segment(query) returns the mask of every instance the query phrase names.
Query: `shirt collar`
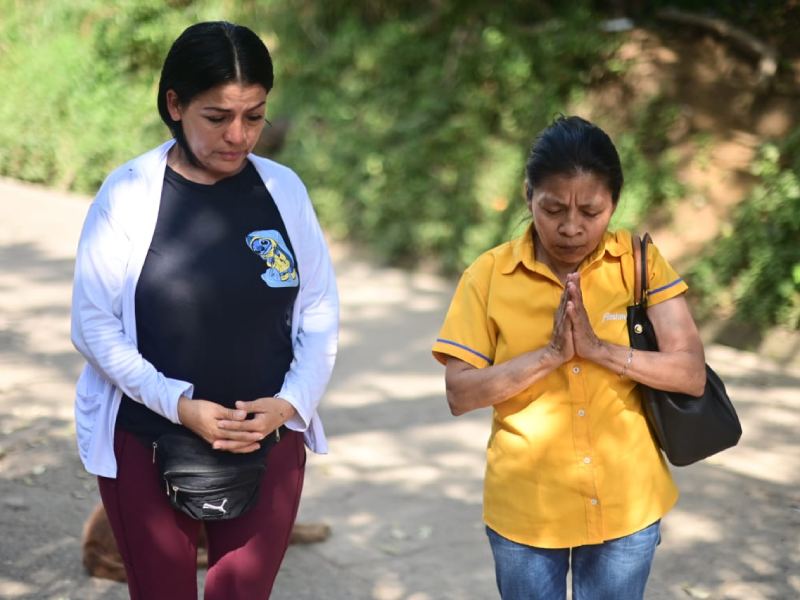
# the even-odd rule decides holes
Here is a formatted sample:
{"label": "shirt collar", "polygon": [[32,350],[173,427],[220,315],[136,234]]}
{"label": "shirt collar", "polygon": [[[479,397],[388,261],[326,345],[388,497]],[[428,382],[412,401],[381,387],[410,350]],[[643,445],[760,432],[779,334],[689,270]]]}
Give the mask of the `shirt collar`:
{"label": "shirt collar", "polygon": [[[511,254],[507,263],[501,267],[501,274],[511,274],[522,263],[530,272],[544,272],[545,266],[536,260],[533,239],[533,223],[531,222],[522,235],[511,242]],[[600,244],[583,262],[584,267],[600,259],[607,253],[612,256],[619,257],[626,253],[632,252],[629,235],[624,231],[612,232],[606,231]]]}

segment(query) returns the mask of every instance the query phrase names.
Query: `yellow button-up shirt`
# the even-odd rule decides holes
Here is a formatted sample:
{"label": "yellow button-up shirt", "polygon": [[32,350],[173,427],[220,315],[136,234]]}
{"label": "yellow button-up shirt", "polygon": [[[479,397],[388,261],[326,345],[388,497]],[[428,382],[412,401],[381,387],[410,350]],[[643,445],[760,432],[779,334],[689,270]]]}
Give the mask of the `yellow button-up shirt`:
{"label": "yellow button-up shirt", "polygon": [[[484,518],[487,526],[517,543],[546,548],[560,548],[599,543],[634,533],[661,518],[676,502],[678,493],[667,466],[647,427],[636,382],[577,356],[518,394],[494,406],[484,487]],[[547,266],[535,259],[531,227],[521,237],[484,253],[463,274],[432,352],[444,364],[450,355],[481,369],[548,345],[552,334],[553,318],[565,287]],[[598,338],[615,344],[629,345],[625,310],[633,302],[634,262],[629,232],[607,233],[598,248],[579,267],[584,304]],[[652,245],[648,252],[648,302],[654,305],[684,292],[688,287]]]}

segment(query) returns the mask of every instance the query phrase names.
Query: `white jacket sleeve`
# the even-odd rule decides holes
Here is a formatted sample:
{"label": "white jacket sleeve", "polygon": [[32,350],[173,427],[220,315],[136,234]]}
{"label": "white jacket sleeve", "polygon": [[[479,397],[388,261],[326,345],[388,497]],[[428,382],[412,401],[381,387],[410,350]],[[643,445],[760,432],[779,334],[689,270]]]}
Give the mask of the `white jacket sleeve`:
{"label": "white jacket sleeve", "polygon": [[294,357],[281,389],[278,395],[293,405],[298,413],[286,423],[292,430],[305,431],[309,426],[330,378],[337,353],[339,318],[338,294],[333,266],[325,239],[304,186],[298,181],[298,200],[301,206],[298,224],[301,232],[299,239],[293,241],[293,246],[302,260],[298,262],[300,269],[299,322],[293,347]]}
{"label": "white jacket sleeve", "polygon": [[[152,410],[178,424],[177,404],[181,394],[190,398],[194,387],[189,383],[164,376],[140,354],[132,337],[127,334],[123,324],[122,301],[132,244],[123,227],[115,221],[104,206],[96,200],[89,209],[80,238],[76,258],[72,303],[71,334],[73,344],[95,370],[132,399],[139,401]],[[101,188],[99,195],[109,192]]]}

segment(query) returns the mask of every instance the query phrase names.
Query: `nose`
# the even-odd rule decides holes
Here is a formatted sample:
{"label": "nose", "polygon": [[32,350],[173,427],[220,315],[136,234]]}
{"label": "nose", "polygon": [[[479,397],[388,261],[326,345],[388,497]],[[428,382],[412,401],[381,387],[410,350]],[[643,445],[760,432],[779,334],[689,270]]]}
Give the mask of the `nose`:
{"label": "nose", "polygon": [[232,145],[241,146],[246,142],[246,129],[244,124],[241,119],[233,119],[227,128],[223,137],[224,140]]}
{"label": "nose", "polygon": [[558,231],[562,236],[571,238],[580,234],[582,230],[579,217],[574,210],[568,210],[563,219],[559,224]]}

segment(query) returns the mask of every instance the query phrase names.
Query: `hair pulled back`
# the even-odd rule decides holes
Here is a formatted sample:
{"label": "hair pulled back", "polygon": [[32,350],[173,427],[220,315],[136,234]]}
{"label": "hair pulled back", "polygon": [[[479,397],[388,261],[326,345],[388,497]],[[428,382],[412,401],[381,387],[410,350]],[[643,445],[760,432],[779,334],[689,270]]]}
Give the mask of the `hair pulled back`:
{"label": "hair pulled back", "polygon": [[621,163],[616,148],[608,135],[599,127],[580,117],[561,115],[540,133],[533,144],[526,165],[526,194],[529,201],[538,185],[545,179],[553,175],[576,175],[580,173],[590,173],[604,180],[611,194],[613,205],[617,204],[624,181]]}
{"label": "hair pulled back", "polygon": [[162,68],[159,84],[157,103],[160,116],[189,157],[195,159],[186,142],[181,123],[172,119],[167,108],[166,92],[170,89],[174,91],[182,105],[188,104],[195,96],[219,85],[227,83],[256,84],[263,86],[267,92],[271,91],[274,82],[273,65],[268,49],[259,37],[247,27],[223,21],[197,23],[184,30],[171,46]]}

